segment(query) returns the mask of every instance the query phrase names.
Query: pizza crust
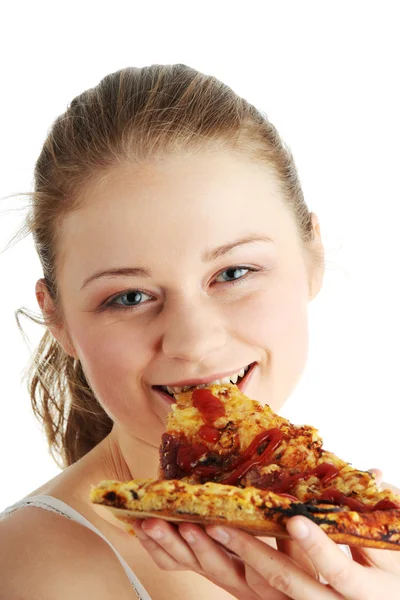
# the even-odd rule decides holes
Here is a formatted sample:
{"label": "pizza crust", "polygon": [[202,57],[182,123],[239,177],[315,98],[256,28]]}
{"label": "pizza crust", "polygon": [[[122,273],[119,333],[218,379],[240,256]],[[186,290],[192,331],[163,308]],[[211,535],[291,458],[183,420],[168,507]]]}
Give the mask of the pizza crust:
{"label": "pizza crust", "polygon": [[202,525],[221,524],[239,528],[256,536],[266,537],[289,538],[285,525],[289,518],[298,515],[306,516],[321,527],[329,537],[339,544],[396,550],[400,550],[400,510],[395,509],[358,513],[347,508],[328,504],[309,504],[293,500],[267,490],[262,490],[251,486],[243,488],[210,482],[202,484],[192,484],[178,480],[137,479],[129,482],[103,481],[97,486],[92,488],[90,498],[93,503],[105,506],[123,523],[129,533],[135,534],[132,527],[135,519],[152,517],[161,518],[173,523],[184,522],[192,522]]}

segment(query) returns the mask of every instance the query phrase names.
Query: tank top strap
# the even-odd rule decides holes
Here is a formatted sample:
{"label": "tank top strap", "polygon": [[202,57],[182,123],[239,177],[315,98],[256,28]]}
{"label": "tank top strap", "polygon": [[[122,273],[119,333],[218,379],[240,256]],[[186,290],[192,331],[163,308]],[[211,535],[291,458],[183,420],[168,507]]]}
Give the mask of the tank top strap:
{"label": "tank top strap", "polygon": [[151,598],[132,570],[118,551],[104,535],[104,534],[82,515],[70,506],[62,501],[49,495],[37,495],[35,496],[27,497],[6,508],[0,515],[1,518],[17,510],[26,506],[33,506],[49,510],[75,521],[88,528],[101,537],[110,547],[116,555],[125,571],[137,595],[140,600],[152,600]]}

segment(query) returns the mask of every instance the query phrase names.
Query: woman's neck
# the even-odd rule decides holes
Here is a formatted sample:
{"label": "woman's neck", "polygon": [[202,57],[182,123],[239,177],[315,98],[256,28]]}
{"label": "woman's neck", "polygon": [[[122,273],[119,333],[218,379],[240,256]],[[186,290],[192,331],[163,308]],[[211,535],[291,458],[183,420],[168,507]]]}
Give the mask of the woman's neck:
{"label": "woman's neck", "polygon": [[150,477],[157,478],[159,463],[159,449],[138,438],[118,432],[113,428],[109,435],[92,451],[92,458],[99,467],[104,473],[104,479],[113,479],[121,481],[126,481],[136,478],[140,479]]}

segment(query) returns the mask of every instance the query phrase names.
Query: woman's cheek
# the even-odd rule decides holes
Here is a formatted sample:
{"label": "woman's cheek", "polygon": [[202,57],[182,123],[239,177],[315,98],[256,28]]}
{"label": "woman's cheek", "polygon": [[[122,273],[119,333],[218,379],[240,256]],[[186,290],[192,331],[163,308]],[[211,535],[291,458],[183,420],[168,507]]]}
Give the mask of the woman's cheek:
{"label": "woman's cheek", "polygon": [[288,338],[293,342],[297,336],[303,337],[307,329],[307,303],[300,299],[299,292],[288,286],[282,286],[281,289],[267,290],[254,290],[239,302],[234,303],[230,312],[230,324],[233,330],[239,331],[247,342],[258,347],[270,347],[276,344],[280,345],[285,344]]}
{"label": "woman's cheek", "polygon": [[116,394],[134,387],[135,381],[133,374],[139,372],[145,358],[143,338],[141,344],[135,335],[129,335],[129,326],[125,322],[125,331],[117,331],[110,326],[96,333],[92,330],[90,335],[86,335],[82,332],[91,330],[82,328],[77,343],[79,354],[85,374],[97,397],[103,397],[105,389],[108,398],[111,389],[113,392],[111,397],[115,397]]}
{"label": "woman's cheek", "polygon": [[296,287],[292,281],[270,290],[261,290],[253,292],[241,305],[239,310],[233,312],[231,322],[238,336],[249,345],[264,350],[272,361],[276,370],[277,380],[284,379],[287,383],[288,389],[296,382],[304,369],[308,353],[308,302],[302,285]]}

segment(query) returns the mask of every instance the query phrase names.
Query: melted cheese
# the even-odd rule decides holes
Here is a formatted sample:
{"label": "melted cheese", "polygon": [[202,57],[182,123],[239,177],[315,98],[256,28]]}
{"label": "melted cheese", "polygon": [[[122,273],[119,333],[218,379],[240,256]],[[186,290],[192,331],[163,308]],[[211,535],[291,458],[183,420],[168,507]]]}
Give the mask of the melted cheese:
{"label": "melted cheese", "polygon": [[[260,433],[267,430],[277,428],[283,432],[283,439],[271,457],[271,464],[257,467],[261,476],[274,472],[282,471],[286,474],[294,469],[295,473],[308,471],[323,463],[330,463],[339,469],[338,475],[325,486],[317,476],[312,475],[295,483],[289,492],[304,502],[320,495],[322,491],[331,487],[347,495],[372,504],[383,498],[390,498],[394,495],[388,490],[380,493],[371,474],[362,471],[358,471],[332,453],[322,449],[323,441],[316,428],[308,425],[297,426],[273,412],[271,408],[247,397],[233,384],[209,386],[210,391],[222,401],[226,414],[215,420],[214,426],[222,431],[220,439],[216,442],[208,442],[199,437],[199,430],[204,424],[204,420],[199,410],[192,405],[192,391],[176,394],[176,402],[167,418],[167,433],[183,432],[191,444],[201,443],[209,447],[209,449],[222,455],[229,454],[235,449],[243,453]],[[197,476],[189,475],[181,480],[190,483],[198,483]]]}

